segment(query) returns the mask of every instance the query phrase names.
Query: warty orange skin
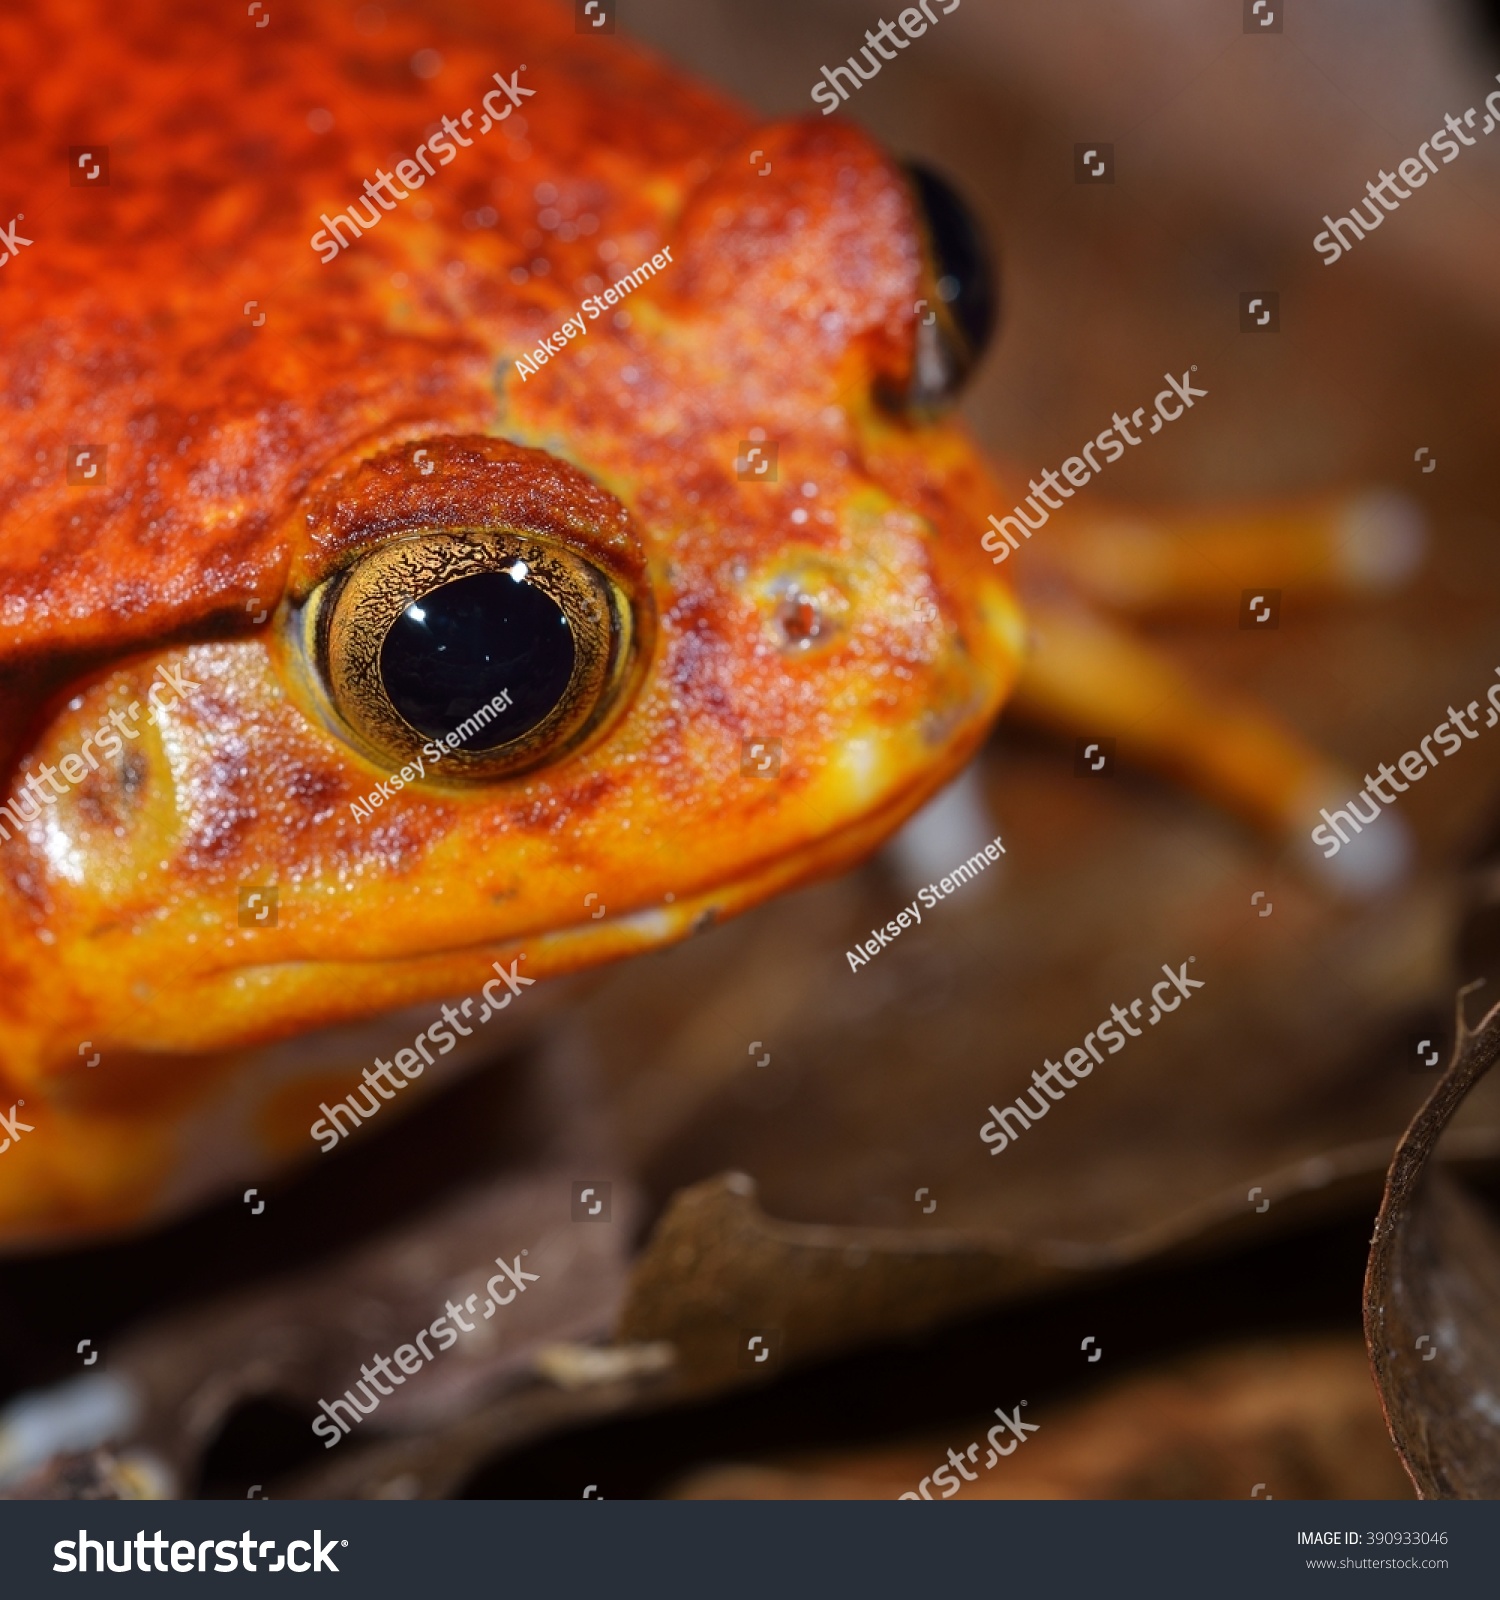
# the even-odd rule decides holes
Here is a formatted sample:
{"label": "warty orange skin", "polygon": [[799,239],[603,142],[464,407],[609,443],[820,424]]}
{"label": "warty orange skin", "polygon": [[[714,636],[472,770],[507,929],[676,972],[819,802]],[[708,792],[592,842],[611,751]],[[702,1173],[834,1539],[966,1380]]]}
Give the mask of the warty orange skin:
{"label": "warty orange skin", "polygon": [[[480,987],[500,959],[539,979],[655,947],[865,855],[968,760],[1014,684],[1023,647],[1019,608],[976,536],[1002,497],[958,425],[897,415],[875,397],[900,390],[911,361],[914,303],[930,289],[912,193],[892,159],[839,118],[764,125],[625,40],[576,34],[570,8],[525,0],[424,25],[403,13],[368,33],[342,8],[275,6],[268,24],[187,4],[66,1],[0,17],[8,143],[0,222],[21,213],[27,244],[0,271],[0,742],[9,838],[0,838],[0,1111],[23,1100],[28,1130],[0,1155],[0,1244],[23,1245],[140,1225],[239,1175],[301,1155],[326,1078],[273,1079],[259,1045]],[[635,602],[638,669],[600,735],[549,765],[483,785],[423,779],[361,822],[350,808],[386,776],[322,715],[294,622],[310,592],[364,552],[425,529],[514,529],[568,546],[612,571]],[[472,140],[327,265],[309,241],[447,117]],[[524,380],[516,364],[580,304],[666,247],[672,263]],[[113,710],[135,734],[44,801],[25,778],[80,751]],[[535,92],[481,137],[474,129],[498,75]],[[742,443],[762,436],[780,448],[774,483],[737,476]],[[240,926],[240,893],[275,885],[277,926]],[[90,141],[108,147],[108,186],[69,181]],[[776,777],[743,770],[746,740],[780,740]],[[68,461],[104,446],[104,482],[68,483]],[[160,668],[193,687],[145,716]]]}

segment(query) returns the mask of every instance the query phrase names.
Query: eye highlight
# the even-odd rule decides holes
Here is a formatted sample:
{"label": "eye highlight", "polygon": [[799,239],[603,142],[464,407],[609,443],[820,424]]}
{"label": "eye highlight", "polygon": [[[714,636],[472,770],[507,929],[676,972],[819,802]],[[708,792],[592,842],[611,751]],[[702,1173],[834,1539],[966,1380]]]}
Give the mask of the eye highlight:
{"label": "eye highlight", "polygon": [[374,550],[325,583],[311,598],[304,627],[328,709],[360,749],[378,764],[402,765],[431,740],[444,744],[444,778],[488,779],[534,767],[576,746],[608,713],[633,652],[635,630],[629,599],[609,575],[568,548],[510,531],[466,530],[419,533]]}

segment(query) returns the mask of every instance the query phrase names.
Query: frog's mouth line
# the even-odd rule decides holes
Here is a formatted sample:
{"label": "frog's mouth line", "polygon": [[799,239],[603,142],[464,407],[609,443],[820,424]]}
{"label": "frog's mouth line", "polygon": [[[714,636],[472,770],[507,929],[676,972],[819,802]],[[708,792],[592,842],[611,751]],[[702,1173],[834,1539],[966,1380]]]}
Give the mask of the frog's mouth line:
{"label": "frog's mouth line", "polygon": [[[639,905],[597,918],[589,913],[561,926],[521,928],[442,948],[375,954],[251,961],[199,969],[186,988],[151,995],[141,1012],[150,1028],[126,1030],[116,1041],[118,1047],[154,1054],[213,1054],[259,1047],[318,1030],[367,1021],[404,1008],[475,991],[489,976],[492,962],[525,958],[524,972],[534,980],[556,978],[664,948],[780,894],[846,872],[876,850],[963,767],[986,738],[993,718],[979,717],[955,740],[935,765],[909,774],[906,786],[890,792],[862,815],[810,836],[801,847],[764,861],[733,879],[709,883],[668,904]],[[66,1045],[54,1065],[72,1065],[73,1044]]]}
{"label": "frog's mouth line", "polygon": [[446,949],[361,960],[299,961],[228,970],[224,973],[295,971],[301,976],[369,975],[372,971],[408,969],[419,975],[427,968],[451,967],[454,962],[504,960],[523,954],[529,958],[528,971],[538,977],[554,977],[671,945],[800,885],[838,875],[869,856],[965,765],[989,731],[986,723],[956,750],[952,761],[837,834],[815,840],[794,853],[780,857],[742,878],[711,886],[666,904],[639,907],[614,915],[592,916],[564,926]]}

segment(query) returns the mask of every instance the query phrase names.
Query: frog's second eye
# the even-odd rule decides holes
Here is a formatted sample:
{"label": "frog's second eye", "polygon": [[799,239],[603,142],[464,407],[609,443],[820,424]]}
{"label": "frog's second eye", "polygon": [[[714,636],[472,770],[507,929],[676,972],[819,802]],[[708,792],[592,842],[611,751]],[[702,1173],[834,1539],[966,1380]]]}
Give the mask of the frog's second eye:
{"label": "frog's second eye", "polygon": [[550,760],[575,745],[606,715],[631,652],[632,617],[629,602],[609,576],[570,549],[514,533],[467,530],[414,535],[373,551],[325,584],[308,609],[308,637],[330,711],[371,759],[398,768],[430,742],[442,747],[442,777],[495,778]]}
{"label": "frog's second eye", "polygon": [[907,166],[923,228],[931,314],[916,317],[916,344],[908,402],[915,409],[931,409],[955,398],[990,343],[997,318],[998,296],[993,260],[980,224],[952,186],[930,169],[914,163]]}

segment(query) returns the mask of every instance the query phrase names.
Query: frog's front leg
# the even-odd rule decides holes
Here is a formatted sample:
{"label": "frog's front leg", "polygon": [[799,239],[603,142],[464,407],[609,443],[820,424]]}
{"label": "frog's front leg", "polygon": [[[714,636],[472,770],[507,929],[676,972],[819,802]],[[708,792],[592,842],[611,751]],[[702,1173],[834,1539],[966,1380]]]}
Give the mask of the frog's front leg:
{"label": "frog's front leg", "polygon": [[1029,602],[1029,649],[1012,705],[1022,713],[1073,732],[1117,736],[1120,756],[1168,771],[1247,818],[1251,823],[1296,846],[1301,859],[1315,873],[1346,891],[1367,892],[1386,887],[1403,873],[1411,846],[1400,817],[1390,814],[1360,838],[1358,849],[1342,851],[1326,862],[1308,838],[1323,806],[1340,805],[1363,784],[1255,704],[1226,691],[1203,691],[1168,657],[1080,607]]}
{"label": "frog's front leg", "polygon": [[1232,609],[1242,596],[1261,589],[1294,589],[1302,596],[1372,595],[1396,587],[1415,570],[1423,555],[1427,535],[1422,511],[1413,501],[1389,491],[1366,490],[1245,508],[1177,508],[1159,512],[1090,504],[1060,518],[1035,548],[1043,564],[1063,567],[1072,588],[1113,609],[1131,611]]}

